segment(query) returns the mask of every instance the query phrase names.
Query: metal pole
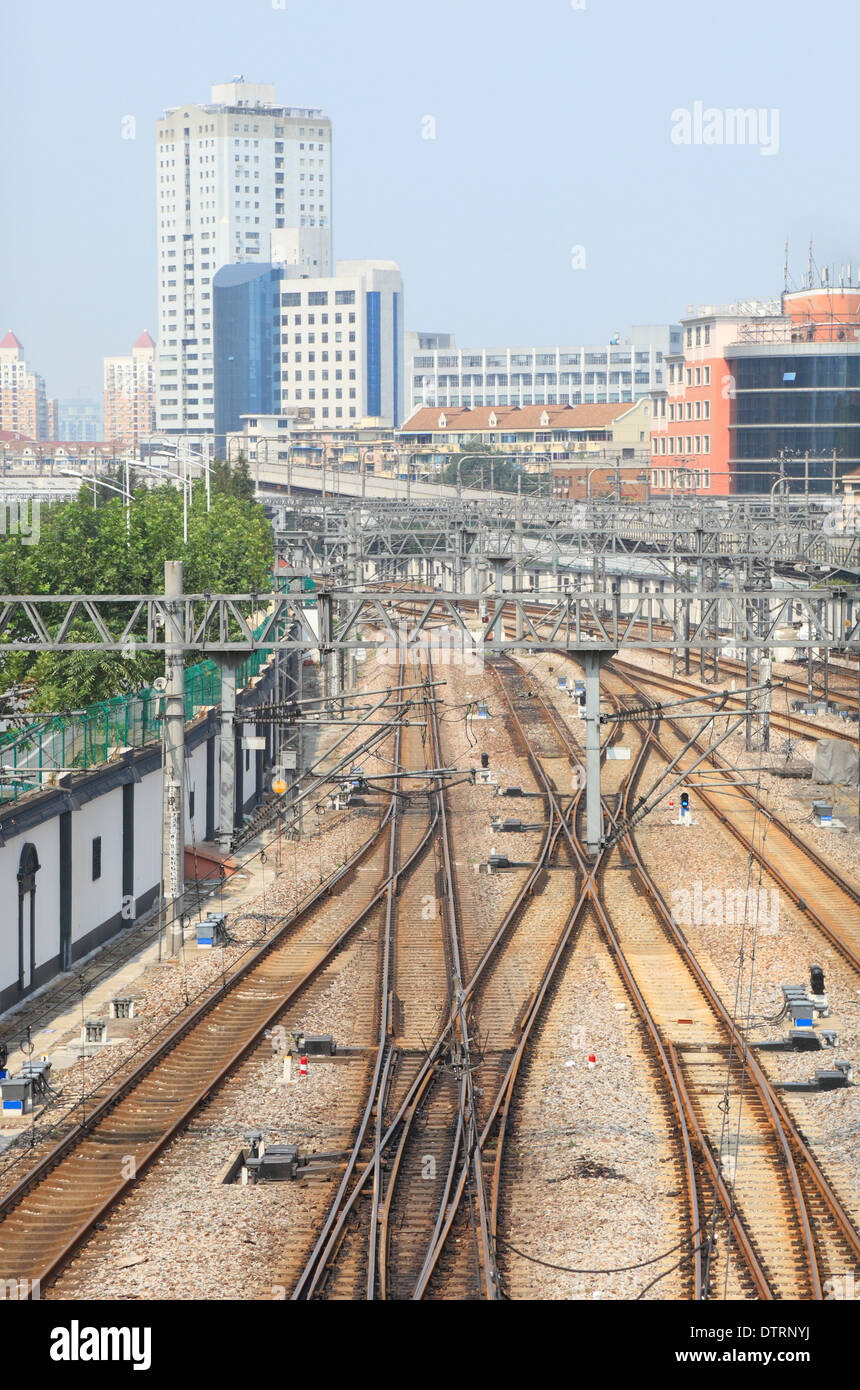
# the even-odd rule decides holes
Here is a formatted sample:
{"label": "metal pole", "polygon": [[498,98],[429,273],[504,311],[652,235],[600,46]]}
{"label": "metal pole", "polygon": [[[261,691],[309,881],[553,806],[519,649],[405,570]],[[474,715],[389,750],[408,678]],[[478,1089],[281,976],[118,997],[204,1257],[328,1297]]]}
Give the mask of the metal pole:
{"label": "metal pole", "polygon": [[600,653],[582,653],[579,658],[584,666],[586,702],[585,708],[586,730],[586,849],[591,856],[596,856],[600,849],[603,830],[600,794]]}
{"label": "metal pole", "polygon": [[[303,725],[301,720],[296,720],[296,768],[293,780],[294,798],[298,794],[304,771],[304,752]],[[304,696],[304,651],[300,650],[297,654],[297,674],[298,682],[297,696],[300,706]],[[300,799],[297,824],[299,837],[303,836],[304,801]]]}
{"label": "metal pole", "polygon": [[236,660],[230,656],[225,656],[220,660],[221,680],[221,738],[219,800],[219,823],[218,840],[221,851],[226,855],[230,851],[234,829],[235,811],[235,729],[234,720],[236,708]]}
{"label": "metal pole", "polygon": [[175,956],[181,948],[183,938],[181,917],[184,895],[184,737],[185,716],[184,655],[181,600],[183,592],[183,565],[181,561],[165,561],[165,673],[166,677],[165,722],[164,829],[162,852],[162,873],[168,929],[167,942],[168,956]]}
{"label": "metal pole", "polygon": [[[516,564],[515,573],[515,588],[518,594],[522,595],[523,585],[523,508],[521,488],[522,478],[520,472],[517,479],[518,486],[515,525]],[[524,626],[522,605],[518,604],[516,610],[516,640],[522,641],[524,634]]]}

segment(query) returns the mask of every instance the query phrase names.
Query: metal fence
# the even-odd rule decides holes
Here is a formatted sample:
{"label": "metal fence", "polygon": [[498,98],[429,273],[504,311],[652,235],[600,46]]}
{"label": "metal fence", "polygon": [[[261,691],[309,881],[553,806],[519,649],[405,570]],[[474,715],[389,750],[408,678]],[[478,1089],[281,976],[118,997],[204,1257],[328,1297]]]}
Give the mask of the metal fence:
{"label": "metal fence", "polygon": [[[161,695],[151,687],[94,704],[69,716],[47,718],[43,723],[35,723],[24,733],[15,729],[0,736],[0,804],[12,802],[44,784],[46,774],[63,770],[85,770],[108,762],[113,749],[122,747],[139,749],[161,737]],[[191,721],[200,708],[219,705],[221,698],[221,673],[216,661],[205,660],[185,670],[185,718]],[[269,655],[265,650],[251,654],[237,669],[237,690],[243,690],[259,672]]]}

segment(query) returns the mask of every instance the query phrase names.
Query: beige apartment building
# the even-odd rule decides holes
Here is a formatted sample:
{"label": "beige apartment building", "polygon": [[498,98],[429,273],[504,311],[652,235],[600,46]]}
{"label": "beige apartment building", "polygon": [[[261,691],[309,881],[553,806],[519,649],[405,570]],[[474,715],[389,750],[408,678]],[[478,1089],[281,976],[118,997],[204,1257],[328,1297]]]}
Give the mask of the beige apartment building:
{"label": "beige apartment building", "polygon": [[56,438],[57,414],[56,402],[47,398],[44,379],[29,368],[25,359],[23,346],[10,329],[0,343],[0,432],[36,440]]}
{"label": "beige apartment building", "polygon": [[133,346],[131,355],[104,358],[104,400],[105,440],[135,447],[155,430],[155,417],[156,345],[148,332],[144,331]]}

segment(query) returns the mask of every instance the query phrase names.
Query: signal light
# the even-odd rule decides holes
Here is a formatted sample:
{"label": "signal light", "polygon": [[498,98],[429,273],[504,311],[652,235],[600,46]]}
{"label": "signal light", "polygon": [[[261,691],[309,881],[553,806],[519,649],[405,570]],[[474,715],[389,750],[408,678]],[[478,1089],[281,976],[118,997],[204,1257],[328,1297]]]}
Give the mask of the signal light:
{"label": "signal light", "polygon": [[683,791],[680,796],[680,808],[682,814],[686,814],[689,809],[689,795],[687,792]]}

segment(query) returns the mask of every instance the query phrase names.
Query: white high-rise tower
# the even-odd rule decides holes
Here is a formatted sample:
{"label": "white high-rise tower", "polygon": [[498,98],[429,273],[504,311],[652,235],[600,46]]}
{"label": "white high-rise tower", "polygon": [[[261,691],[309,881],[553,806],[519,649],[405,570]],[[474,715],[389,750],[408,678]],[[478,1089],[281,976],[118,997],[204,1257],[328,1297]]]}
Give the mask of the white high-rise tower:
{"label": "white high-rise tower", "polygon": [[212,279],[221,266],[242,261],[268,261],[271,234],[279,229],[294,229],[289,259],[313,278],[332,274],[331,218],[331,121],[318,110],[275,106],[274,86],[237,80],[213,86],[211,104],[190,104],[167,109],[157,127],[159,358],[157,389],[157,429],[170,434],[209,435],[214,429]]}

